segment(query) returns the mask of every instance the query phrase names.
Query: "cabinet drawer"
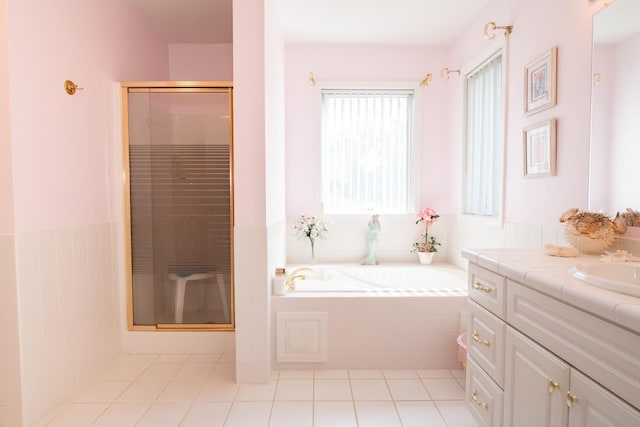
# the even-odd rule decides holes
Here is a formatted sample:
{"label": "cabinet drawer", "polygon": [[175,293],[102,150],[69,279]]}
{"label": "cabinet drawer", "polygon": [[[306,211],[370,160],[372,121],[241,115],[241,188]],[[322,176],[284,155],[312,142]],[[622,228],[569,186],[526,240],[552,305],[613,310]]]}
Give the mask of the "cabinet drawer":
{"label": "cabinet drawer", "polygon": [[489,377],[475,361],[471,356],[467,360],[467,387],[465,393],[465,398],[471,413],[480,426],[485,427],[498,427],[502,426],[503,397],[503,392]]}
{"label": "cabinet drawer", "polygon": [[499,275],[476,265],[477,264],[469,263],[469,288],[468,292],[469,298],[473,300],[503,320],[505,317],[505,285],[506,279]]}
{"label": "cabinet drawer", "polygon": [[514,282],[508,281],[507,322],[514,327],[583,372],[588,372],[589,376],[610,390],[615,390],[619,396],[637,408],[640,407],[640,335],[618,327],[589,313],[582,311]]}
{"label": "cabinet drawer", "polygon": [[467,343],[467,351],[491,378],[502,388],[504,384],[504,373],[505,331],[505,322],[495,316],[474,302],[470,300],[470,326],[468,330]]}

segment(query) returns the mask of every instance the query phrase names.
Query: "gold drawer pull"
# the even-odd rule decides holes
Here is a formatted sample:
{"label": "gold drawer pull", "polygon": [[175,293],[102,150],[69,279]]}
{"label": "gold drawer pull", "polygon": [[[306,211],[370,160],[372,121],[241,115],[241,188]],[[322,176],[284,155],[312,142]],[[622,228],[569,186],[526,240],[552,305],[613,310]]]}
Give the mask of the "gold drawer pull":
{"label": "gold drawer pull", "polygon": [[472,284],[472,288],[483,292],[490,293],[492,292],[492,289],[488,287],[483,285],[477,281]]}
{"label": "gold drawer pull", "polygon": [[551,378],[548,381],[548,390],[549,394],[552,394],[559,386],[560,385]]}
{"label": "gold drawer pull", "polygon": [[490,346],[490,342],[487,340],[481,339],[477,331],[475,331],[472,333],[472,337],[474,341],[482,345],[486,346]]}
{"label": "gold drawer pull", "polygon": [[574,404],[578,402],[578,397],[574,395],[569,391],[566,394],[566,403],[569,408],[571,408],[573,405]]}
{"label": "gold drawer pull", "polygon": [[478,394],[476,390],[472,390],[471,398],[473,402],[477,405],[482,407],[482,408],[486,409],[488,408],[488,404],[485,402],[480,401]]}

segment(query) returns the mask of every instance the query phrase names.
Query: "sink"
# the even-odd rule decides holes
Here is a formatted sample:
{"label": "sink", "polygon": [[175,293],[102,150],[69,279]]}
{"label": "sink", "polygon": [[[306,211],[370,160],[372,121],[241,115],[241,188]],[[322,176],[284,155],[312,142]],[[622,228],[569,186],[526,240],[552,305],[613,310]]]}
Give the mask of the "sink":
{"label": "sink", "polygon": [[640,297],[640,263],[614,263],[588,262],[576,265],[571,271],[575,277],[588,283],[605,289],[617,292]]}

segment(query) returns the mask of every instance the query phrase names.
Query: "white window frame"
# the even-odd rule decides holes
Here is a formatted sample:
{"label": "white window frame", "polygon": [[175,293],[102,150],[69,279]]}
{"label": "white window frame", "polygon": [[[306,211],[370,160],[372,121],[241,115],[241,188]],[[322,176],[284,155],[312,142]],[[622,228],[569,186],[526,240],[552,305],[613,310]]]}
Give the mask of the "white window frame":
{"label": "white window frame", "polygon": [[[507,71],[507,44],[508,38],[505,36],[496,39],[468,64],[461,69],[461,83],[463,87],[462,120],[461,151],[462,155],[462,159],[460,202],[461,215],[463,219],[496,224],[502,226],[504,222],[505,184],[506,165],[507,113],[507,100],[508,96],[507,85],[508,76]],[[467,149],[467,115],[468,107],[467,78],[482,66],[488,63],[499,55],[502,55],[502,91],[503,115],[501,152],[498,157],[502,159],[498,182],[499,193],[498,213],[494,216],[489,216],[474,214],[470,214],[466,212],[466,195]]]}
{"label": "white window frame", "polygon": [[[413,82],[315,82],[316,95],[317,120],[316,125],[317,145],[316,150],[317,158],[322,159],[322,138],[321,134],[322,124],[322,90],[413,90],[413,100],[411,124],[411,139],[409,143],[409,173],[408,204],[406,212],[399,212],[393,214],[406,214],[415,212],[417,204],[417,198],[420,193],[420,161],[422,150],[420,125],[421,117],[422,92],[420,87],[417,83]],[[317,186],[320,190],[317,195],[317,204],[322,214],[351,216],[358,215],[368,215],[380,212],[372,210],[357,212],[326,212],[322,198],[322,163],[317,173]]]}

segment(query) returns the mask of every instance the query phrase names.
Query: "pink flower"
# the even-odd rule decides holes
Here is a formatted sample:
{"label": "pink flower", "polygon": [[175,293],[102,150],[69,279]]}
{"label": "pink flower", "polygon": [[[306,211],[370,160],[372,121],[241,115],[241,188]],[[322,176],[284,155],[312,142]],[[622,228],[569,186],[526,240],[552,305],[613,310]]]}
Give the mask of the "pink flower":
{"label": "pink flower", "polygon": [[415,223],[423,223],[427,227],[436,222],[439,216],[434,209],[430,208],[425,208],[421,210],[417,214],[418,219]]}

